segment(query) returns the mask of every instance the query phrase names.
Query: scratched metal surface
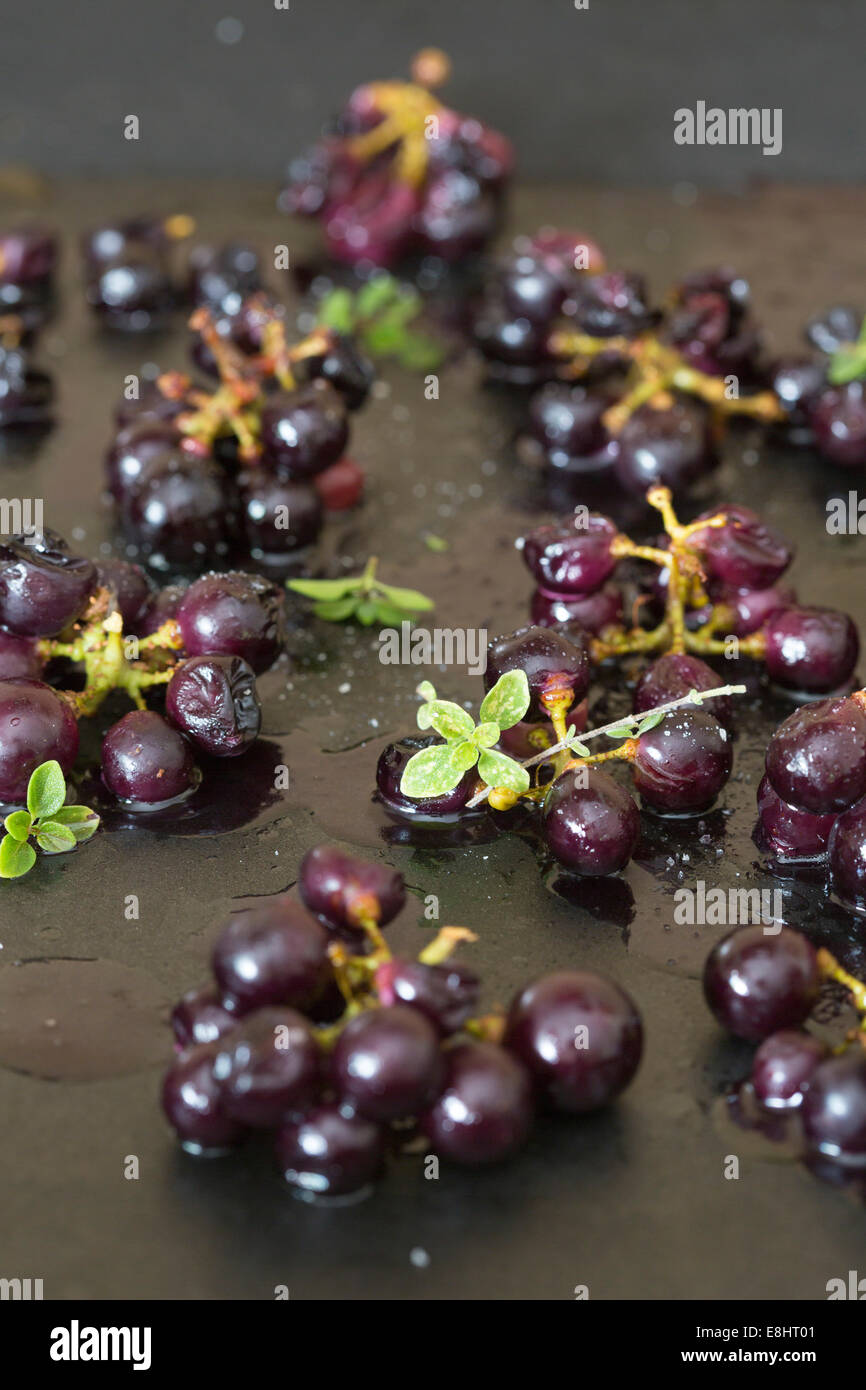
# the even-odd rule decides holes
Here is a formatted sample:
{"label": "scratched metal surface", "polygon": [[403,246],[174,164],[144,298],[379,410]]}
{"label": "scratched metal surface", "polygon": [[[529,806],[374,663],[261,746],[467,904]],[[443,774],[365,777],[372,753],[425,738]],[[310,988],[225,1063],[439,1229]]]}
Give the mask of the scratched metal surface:
{"label": "scratched metal surface", "polygon": [[[755,791],[768,732],[786,710],[780,701],[746,698],[739,717],[734,779],[703,826],[645,820],[639,855],[620,880],[569,885],[542,870],[530,839],[510,834],[466,846],[403,844],[369,805],[378,750],[412,726],[417,668],[381,666],[370,637],[321,626],[293,634],[293,670],[282,665],[264,679],[266,748],[255,765],[234,764],[208,812],[175,836],[128,828],[106,831],[69,860],[45,865],[0,893],[0,1182],[3,1199],[0,1275],[43,1278],[46,1298],[270,1298],[284,1284],[294,1298],[569,1298],[580,1283],[596,1298],[822,1298],[827,1279],[858,1266],[864,1214],[794,1163],[766,1161],[716,1125],[712,1102],[727,1081],[745,1071],[748,1050],[724,1041],[702,1003],[698,972],[718,928],[674,926],[673,890],[701,878],[713,886],[784,887],[785,917],[859,964],[866,926],[831,906],[817,884],[795,879],[779,885],[763,870],[751,839]],[[417,950],[429,934],[420,898],[437,893],[443,920],[466,923],[481,935],[473,951],[493,1005],[533,974],[574,963],[610,972],[632,992],[644,1012],[648,1045],[639,1075],[620,1105],[589,1121],[541,1124],[524,1154],[499,1171],[447,1171],[426,1182],[419,1159],[402,1158],[367,1202],[344,1209],[309,1208],[289,1198],[271,1167],[266,1145],[226,1161],[197,1162],[179,1153],[155,1104],[162,1062],[171,1051],[164,1016],[173,999],[203,977],[208,943],[233,901],[291,885],[304,850],[326,837],[383,857],[402,868],[414,893],[392,936]],[[352,450],[370,472],[369,500],[360,512],[330,527],[325,545],[359,558],[378,552],[396,582],[411,582],[437,598],[437,624],[505,631],[525,620],[530,584],[511,543],[531,518],[548,515],[556,502],[525,474],[508,444],[519,409],[513,398],[481,389],[477,364],[468,356],[443,369],[439,402],[425,400],[419,379],[389,368],[386,389],[356,421]],[[84,311],[73,250],[79,228],[108,214],[153,208],[194,212],[205,236],[245,235],[264,248],[287,239],[300,256],[305,244],[273,211],[273,188],[264,185],[75,183],[41,191],[40,211],[64,233],[62,310],[44,339],[62,393],[59,426],[33,450],[3,449],[0,494],[45,497],[46,521],[94,553],[111,539],[110,519],[99,503],[101,458],[123,376],[147,362],[182,365],[184,330],[156,340],[108,342],[97,334]],[[667,195],[522,189],[511,216],[514,229],[550,222],[584,228],[610,249],[610,259],[646,270],[658,294],[677,271],[730,261],[753,280],[758,310],[778,348],[794,346],[799,323],[825,301],[859,298],[864,193],[779,189],[681,206]],[[827,537],[824,501],[853,485],[806,455],[763,450],[737,435],[709,495],[753,504],[798,543],[793,579],[812,601],[846,607],[864,627],[863,539]],[[443,694],[477,698],[478,680],[456,672],[438,676]],[[275,798],[266,790],[275,760],[291,767],[290,792]],[[451,549],[435,555],[420,540],[427,530],[447,538]],[[741,1179],[724,1181],[723,1156],[740,1153]],[[137,894],[140,920],[125,920],[124,899]],[[127,1155],[139,1158],[138,1181],[123,1178]],[[597,690],[598,703],[616,708],[618,694]],[[416,1247],[430,1255],[425,1268],[409,1261]]]}

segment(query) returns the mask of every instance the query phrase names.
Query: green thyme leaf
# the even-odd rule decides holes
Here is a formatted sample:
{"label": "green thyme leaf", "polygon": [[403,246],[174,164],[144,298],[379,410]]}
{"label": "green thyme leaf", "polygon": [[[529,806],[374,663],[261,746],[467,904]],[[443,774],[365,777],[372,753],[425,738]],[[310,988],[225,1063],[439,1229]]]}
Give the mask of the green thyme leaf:
{"label": "green thyme leaf", "polygon": [[430,681],[422,681],[419,685],[416,690],[417,695],[425,701],[436,700],[436,692],[434,687]]}
{"label": "green thyme leaf", "polygon": [[578,757],[587,757],[591,756],[591,751],[586,745],[575,739],[570,742],[569,747]]}
{"label": "green thyme leaf", "polygon": [[379,588],[388,601],[400,608],[409,611],[425,611],[433,609],[435,605],[433,600],[416,590],[383,584],[378,584]]}
{"label": "green thyme leaf", "polygon": [[498,741],[500,734],[500,730],[499,725],[494,722],[486,722],[478,725],[471,736],[474,743],[481,748],[487,748],[492,746]]}
{"label": "green thyme leaf", "polygon": [[47,854],[55,854],[67,852],[75,847],[77,842],[76,837],[71,828],[60,823],[55,820],[49,820],[40,824],[36,832],[37,845]]}
{"label": "green thyme leaf", "polygon": [[348,577],[340,579],[325,579],[311,580],[299,579],[287,581],[287,587],[296,592],[306,597],[326,601],[338,599],[358,589],[360,585],[360,577]]}
{"label": "green thyme leaf", "polygon": [[68,828],[78,843],[82,843],[91,838],[99,826],[100,818],[94,811],[87,807],[78,805],[62,806],[52,818],[52,822],[57,823]]}
{"label": "green thyme leaf", "polygon": [[354,303],[352,294],[348,289],[338,288],[332,291],[323,298],[318,306],[317,321],[319,325],[332,328],[339,332],[350,333],[354,326]]}
{"label": "green thyme leaf", "polygon": [[377,615],[376,604],[372,599],[365,599],[358,602],[355,612],[355,616],[360,623],[365,626],[371,626],[376,620]]}
{"label": "green thyme leaf", "polygon": [[405,335],[399,353],[399,360],[407,369],[421,372],[432,371],[441,365],[445,356],[444,347],[432,338],[421,334],[411,333]]}
{"label": "green thyme leaf", "polygon": [[530,779],[527,770],[517,761],[497,751],[486,749],[480,753],[478,764],[479,774],[488,787],[503,786],[516,793],[521,794],[529,789]]}
{"label": "green thyme leaf", "polygon": [[431,533],[424,535],[424,543],[428,549],[435,553],[440,553],[447,552],[450,548],[449,542],[441,537]]}
{"label": "green thyme leaf", "polygon": [[379,274],[372,277],[357,293],[354,300],[355,312],[358,318],[364,319],[375,318],[389,305],[400,297],[400,288],[396,280],[388,274]]}
{"label": "green thyme leaf", "polygon": [[15,839],[22,842],[27,840],[32,827],[32,818],[29,812],[25,810],[18,810],[7,815],[4,822],[5,827],[9,834]]}
{"label": "green thyme leaf", "polygon": [[866,377],[866,343],[861,341],[856,344],[842,346],[832,356],[829,363],[827,374],[830,383],[836,385],[843,385],[862,378]]}
{"label": "green thyme leaf", "polygon": [[27,794],[27,807],[32,817],[50,817],[63,805],[66,793],[66,786],[64,776],[59,764],[55,759],[42,764],[34,770],[29,780]]}
{"label": "green thyme leaf", "polygon": [[439,734],[450,742],[470,737],[475,729],[474,719],[462,707],[450,701],[432,700],[421,705],[417,712],[418,727],[422,729],[434,728]]}
{"label": "green thyme leaf", "polygon": [[623,723],[613,728],[607,729],[605,732],[607,737],[614,740],[620,740],[634,737],[635,725],[636,720],[629,723]]}
{"label": "green thyme leaf", "polygon": [[407,763],[401,779],[400,789],[403,794],[413,799],[422,799],[446,794],[455,788],[463,776],[474,764],[478,757],[478,751],[468,740],[458,743],[436,745],[422,750],[412,756]]}
{"label": "green thyme leaf", "polygon": [[28,842],[19,840],[10,835],[6,835],[0,842],[0,878],[13,879],[25,875],[33,866],[36,860],[36,852]]}
{"label": "green thyme leaf", "polygon": [[665,714],[661,712],[650,715],[639,724],[636,732],[638,736],[647,732],[658,725],[665,718]]}
{"label": "green thyme leaf", "polygon": [[356,595],[350,595],[343,598],[316,603],[313,608],[314,616],[326,621],[337,622],[343,621],[355,613],[360,601]]}
{"label": "green thyme leaf", "polygon": [[500,730],[509,728],[523,719],[529,706],[530,698],[527,676],[522,670],[513,670],[503,674],[485,697],[480,708],[480,723],[495,722]]}
{"label": "green thyme leaf", "polygon": [[411,621],[404,610],[392,604],[379,600],[375,600],[376,606],[377,619],[385,627],[399,627],[403,621]]}
{"label": "green thyme leaf", "polygon": [[399,325],[384,323],[373,323],[362,331],[362,341],[365,348],[374,356],[390,356],[395,354],[402,346],[405,336],[405,330]]}

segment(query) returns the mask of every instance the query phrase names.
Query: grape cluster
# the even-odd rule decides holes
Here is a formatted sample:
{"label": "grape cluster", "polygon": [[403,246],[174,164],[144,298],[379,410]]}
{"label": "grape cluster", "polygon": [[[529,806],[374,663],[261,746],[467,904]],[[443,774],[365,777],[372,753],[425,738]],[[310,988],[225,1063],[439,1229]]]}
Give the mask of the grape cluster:
{"label": "grape cluster", "polygon": [[537,979],[518,992],[507,1011],[478,1016],[481,982],[474,972],[451,958],[459,942],[476,939],[464,928],[444,927],[417,959],[392,954],[382,933],[406,903],[402,876],[388,866],[356,859],[328,845],[310,850],[299,868],[300,900],[286,893],[232,914],[215,942],[211,959],[214,983],[185,995],[171,1015],[178,1056],[163,1079],[163,1109],[186,1151],[197,1155],[232,1151],[252,1129],[274,1130],[278,1168],[297,1196],[339,1199],[364,1192],[379,1175],[389,1152],[421,1142],[446,1161],[477,1166],[507,1159],[527,1142],[538,1107],[578,1115],[606,1106],[630,1084],[640,1062],[643,1038],[641,1018],[632,999],[612,980],[585,971],[562,971]]}
{"label": "grape cluster", "polygon": [[[378,798],[388,812],[415,821],[455,819],[483,801],[495,812],[509,812],[521,798],[540,809],[542,837],[550,853],[570,871],[585,876],[609,875],[623,869],[635,851],[641,832],[640,813],[631,793],[598,764],[616,760],[627,763],[644,806],[660,815],[698,815],[710,807],[729,778],[732,765],[731,736],[715,716],[700,706],[701,694],[691,688],[671,698],[676,709],[642,711],[640,715],[584,734],[590,673],[587,641],[580,635],[567,636],[532,625],[492,641],[488,648],[484,684],[490,696],[510,673],[519,673],[527,689],[521,719],[498,733],[497,748],[506,754],[529,753],[525,766],[537,768],[535,785],[527,775],[522,788],[512,785],[513,767],[496,761],[489,772],[479,760],[480,779],[473,767],[439,795],[406,794],[406,773],[411,758],[437,746],[436,739],[406,739],[385,749],[379,760],[376,777]],[[609,751],[593,755],[575,737],[577,730],[585,741],[605,733],[621,742]]]}
{"label": "grape cluster", "polygon": [[[795,1116],[802,1155],[825,1176],[840,1172],[847,1177],[866,1170],[866,1052],[864,1046],[863,1017],[866,1012],[866,989],[825,950],[816,950],[804,935],[786,926],[772,935],[757,926],[732,931],[713,948],[704,967],[704,992],[709,1007],[722,1027],[733,1035],[758,1045],[747,1087],[764,1114]],[[825,982],[834,980],[846,987],[862,1022],[847,1036],[841,1048],[831,1049],[822,1039],[805,1029]]]}
{"label": "grape cluster", "polygon": [[475,119],[458,114],[441,104],[432,91],[446,80],[451,66],[439,50],[424,50],[412,62],[412,83],[392,81],[368,83],[354,90],[331,131],[306,155],[290,164],[288,185],[279,199],[281,209],[292,214],[317,219],[322,225],[327,253],[333,259],[354,266],[390,266],[412,252],[456,263],[482,250],[498,228],[505,186],[513,163],[511,147],[504,137]]}
{"label": "grape cluster", "polygon": [[49,319],[53,308],[57,246],[55,236],[43,228],[27,227],[0,233],[0,429],[43,428],[52,422],[54,388],[51,376],[33,361],[33,347],[39,331]]}
{"label": "grape cluster", "polygon": [[784,410],[786,433],[793,442],[814,446],[825,459],[843,468],[866,467],[866,337],[863,312],[847,306],[833,306],[811,320],[806,329],[806,338],[817,352],[810,356],[790,356],[778,359],[771,368],[770,382]]}
{"label": "grape cluster", "polygon": [[[137,707],[108,728],[102,740],[101,775],[106,789],[130,808],[151,809],[187,796],[201,780],[194,757],[234,757],[246,751],[257,738],[262,720],[255,677],[273,663],[283,646],[283,590],[261,576],[238,571],[206,574],[187,587],[158,591],[141,567],[115,558],[96,564],[71,552],[62,538],[48,531],[39,537],[14,537],[0,543],[0,803],[21,804],[32,772],[43,763],[55,759],[68,774],[79,753],[78,718],[95,716],[111,690],[123,690]],[[49,662],[65,675],[69,662],[82,669],[83,685],[75,690],[57,690],[44,679]],[[165,714],[146,706],[145,695],[156,696],[164,689]]]}
{"label": "grape cluster", "polygon": [[180,214],[164,218],[144,215],[105,224],[86,233],[80,241],[86,301],[101,326],[115,331],[133,333],[155,331],[166,327],[185,300],[185,286],[174,262],[174,252],[178,243],[192,234],[195,223],[187,216]]}
{"label": "grape cluster", "polygon": [[[531,601],[532,622],[566,634],[582,630],[593,635],[591,653],[598,662],[635,652],[649,655],[664,652],[643,674],[635,693],[634,707],[637,712],[686,693],[690,688],[709,689],[718,679],[703,657],[731,655],[730,638],[736,638],[738,653],[761,661],[773,683],[808,699],[842,689],[851,681],[859,652],[859,638],[851,618],[836,610],[797,604],[795,590],[781,581],[793,558],[793,549],[782,536],[746,506],[727,503],[684,527],[676,519],[668,489],[652,488],[647,500],[660,511],[668,534],[652,546],[634,544],[609,518],[580,507],[569,518],[536,528],[522,542],[522,555],[538,586]],[[634,560],[651,562],[657,569],[640,614],[646,624],[628,629],[622,625],[623,595],[615,576]],[[713,711],[726,723],[730,713],[719,705]]]}
{"label": "grape cluster", "polygon": [[778,862],[823,861],[827,866],[830,887],[841,902],[859,912],[866,912],[866,691],[859,690],[848,696],[822,700],[795,711],[775,730],[767,749],[765,775],[758,790],[758,841]]}
{"label": "grape cluster", "polygon": [[[348,411],[364,402],[372,371],[347,340],[323,328],[295,345],[288,345],[284,312],[261,294],[242,299],[238,290],[236,307],[226,314],[227,295],[218,307],[199,306],[190,322],[196,333],[193,355],[203,370],[217,371],[220,380],[213,390],[203,389],[179,371],[164,374],[134,401],[122,401],[115,417],[119,430],[106,456],[106,480],[124,536],[158,569],[199,568],[215,559],[252,557],[262,565],[283,566],[319,537],[325,509],[340,510],[356,505],[363,488],[363,473],[344,453],[349,437]],[[226,277],[209,262],[197,268],[202,293],[218,294]]]}
{"label": "grape cluster", "polygon": [[641,276],[605,269],[598,246],[569,232],[545,229],[534,237],[519,237],[509,255],[490,274],[473,330],[492,379],[541,388],[530,399],[527,427],[518,447],[527,461],[559,473],[615,477],[625,490],[639,493],[655,483],[680,491],[716,465],[719,428],[734,412],[770,421],[783,415],[774,393],[761,390],[760,339],[748,312],[748,285],[731,270],[694,273],[673,289],[666,313],[651,308]]}

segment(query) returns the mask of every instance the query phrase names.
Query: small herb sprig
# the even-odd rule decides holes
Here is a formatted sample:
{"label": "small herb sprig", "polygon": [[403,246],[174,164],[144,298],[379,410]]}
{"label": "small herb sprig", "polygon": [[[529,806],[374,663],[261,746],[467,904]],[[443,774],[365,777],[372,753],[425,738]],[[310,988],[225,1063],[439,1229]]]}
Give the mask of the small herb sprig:
{"label": "small herb sprig", "polygon": [[6,834],[0,842],[0,878],[10,879],[19,878],[27,874],[36,862],[37,854],[30,841],[32,836],[43,853],[50,855],[66,853],[90,838],[98,828],[100,817],[89,808],[78,805],[66,805],[66,782],[61,768],[57,760],[50,760],[36,768],[29,779],[27,794],[27,809],[16,810],[6,816],[4,823]]}
{"label": "small herb sprig", "polygon": [[478,725],[464,708],[450,701],[438,699],[433,685],[425,681],[416,689],[423,702],[417,711],[417,724],[423,731],[432,727],[446,741],[419,751],[408,760],[401,779],[401,791],[408,797],[419,799],[441,795],[453,790],[466,772],[477,764],[479,775],[487,787],[504,787],[519,796],[529,789],[530,777],[520,762],[494,749],[502,731],[510,728],[524,717],[530,702],[528,679],[522,670],[505,672],[486,695],[480,707]]}
{"label": "small herb sprig", "polygon": [[416,290],[402,284],[387,272],[376,273],[355,293],[344,287],[332,289],[318,305],[317,324],[355,337],[372,357],[392,357],[411,370],[430,371],[441,365],[445,355],[444,346],[431,336],[418,332],[410,326],[423,309],[423,300]]}
{"label": "small herb sprig", "polygon": [[[636,715],[629,715],[578,735],[575,726],[569,726],[565,737],[531,757],[520,761],[493,749],[503,731],[522,721],[529,707],[530,695],[527,676],[521,669],[504,673],[481,702],[479,725],[465,709],[448,701],[439,700],[431,683],[423,682],[416,690],[422,701],[417,714],[419,729],[433,728],[446,742],[419,751],[408,760],[401,777],[400,791],[414,800],[443,795],[453,790],[467,771],[476,766],[482,785],[466,806],[471,808],[489,799],[495,809],[506,809],[523,795],[538,796],[537,790],[530,793],[529,769],[567,753],[580,760],[600,761],[628,754],[628,743],[657,726],[669,712],[685,705],[698,706],[713,698],[745,692],[745,685],[729,685],[705,691],[692,690],[686,695]],[[586,744],[602,736],[624,744],[623,753],[598,755],[596,760]]]}
{"label": "small herb sprig", "polygon": [[432,610],[434,601],[416,590],[385,584],[376,576],[378,557],[370,557],[361,575],[337,579],[288,580],[286,587],[314,601],[313,612],[316,617],[331,622],[356,621],[365,627],[378,623],[389,626],[412,620],[418,612]]}
{"label": "small herb sprig", "polygon": [[864,317],[857,341],[840,345],[830,359],[827,374],[828,379],[832,385],[844,385],[866,377],[866,317]]}

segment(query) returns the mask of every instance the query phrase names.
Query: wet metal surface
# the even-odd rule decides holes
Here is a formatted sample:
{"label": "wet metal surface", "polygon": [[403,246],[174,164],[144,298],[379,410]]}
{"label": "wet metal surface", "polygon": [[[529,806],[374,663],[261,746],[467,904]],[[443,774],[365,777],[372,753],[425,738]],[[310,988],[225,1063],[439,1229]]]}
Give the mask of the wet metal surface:
{"label": "wet metal surface", "polygon": [[[853,969],[862,963],[866,923],[830,905],[814,872],[777,882],[762,867],[752,840],[754,801],[767,735],[789,706],[755,688],[740,702],[734,774],[718,806],[700,822],[645,819],[638,855],[620,879],[586,883],[553,871],[525,832],[413,844],[370,802],[376,758],[386,742],[413,729],[419,667],[380,665],[371,633],[313,623],[293,631],[292,657],[263,678],[265,747],[220,773],[219,792],[170,832],[112,824],[75,855],[39,866],[0,894],[0,1186],[3,1208],[0,1275],[42,1277],[46,1297],[271,1299],[280,1284],[295,1298],[564,1298],[585,1283],[592,1298],[824,1298],[826,1281],[859,1264],[866,1215],[792,1163],[767,1162],[743,1144],[738,1181],[723,1177],[731,1139],[713,1120],[717,1095],[748,1068],[749,1048],[724,1040],[704,1006],[697,977],[718,928],[674,925],[674,890],[703,878],[710,887],[784,888],[784,919],[831,945]],[[648,1046],[639,1076],[618,1107],[587,1121],[539,1124],[526,1152],[505,1168],[483,1173],[444,1168],[438,1181],[424,1180],[422,1156],[401,1158],[367,1202],[338,1210],[302,1206],[283,1191],[264,1144],[222,1161],[197,1162],[179,1152],[156,1107],[160,1070],[154,1030],[172,1000],[203,978],[209,940],[234,901],[290,886],[304,851],[328,837],[384,857],[402,869],[413,892],[391,938],[416,951],[431,934],[422,899],[437,894],[441,921],[468,924],[481,938],[466,954],[483,972],[490,1006],[534,974],[573,964],[610,972],[634,995],[644,1013]],[[370,473],[365,508],[330,525],[322,550],[358,561],[378,553],[386,581],[411,584],[436,598],[435,625],[506,631],[526,620],[531,584],[512,543],[531,518],[548,516],[556,503],[515,460],[509,441],[520,410],[509,395],[481,389],[478,365],[468,356],[442,369],[439,401],[425,400],[422,380],[394,368],[354,426],[352,452]],[[99,504],[101,460],[125,374],[145,365],[183,366],[185,333],[119,343],[100,337],[85,314],[73,254],[78,229],[102,216],[152,207],[196,213],[204,237],[247,236],[264,250],[294,233],[272,210],[272,188],[212,185],[198,187],[75,185],[46,198],[43,215],[62,229],[65,254],[62,310],[43,338],[60,390],[59,426],[31,450],[7,447],[0,461],[1,495],[44,497],[46,522],[93,555],[111,538],[110,516]],[[667,196],[546,191],[520,194],[514,229],[555,221],[592,233],[618,261],[646,270],[659,297],[674,274],[721,260],[753,279],[757,310],[779,349],[795,347],[797,326],[826,301],[859,299],[865,195],[782,191],[684,206]],[[822,469],[811,455],[760,449],[750,434],[735,434],[706,497],[747,502],[798,543],[792,579],[803,598],[848,609],[866,632],[863,538],[827,536],[824,502],[858,480]],[[426,672],[444,697],[480,702],[482,681],[461,671]],[[596,687],[597,715],[624,708],[627,693]],[[281,761],[291,769],[289,792],[274,797],[271,770]],[[139,1157],[139,1179],[124,1178],[126,1156]],[[429,532],[449,541],[440,553],[424,545]],[[63,1046],[45,1042],[54,1017]]]}

